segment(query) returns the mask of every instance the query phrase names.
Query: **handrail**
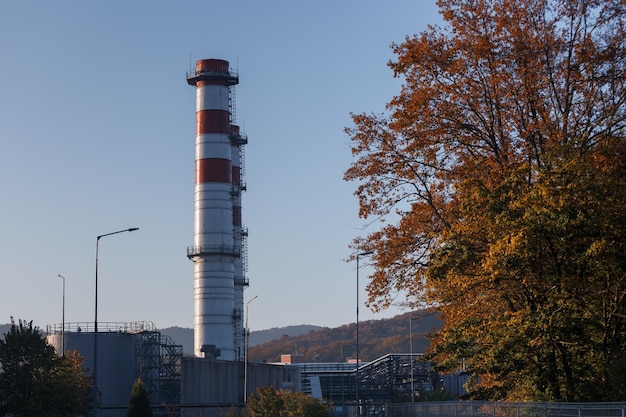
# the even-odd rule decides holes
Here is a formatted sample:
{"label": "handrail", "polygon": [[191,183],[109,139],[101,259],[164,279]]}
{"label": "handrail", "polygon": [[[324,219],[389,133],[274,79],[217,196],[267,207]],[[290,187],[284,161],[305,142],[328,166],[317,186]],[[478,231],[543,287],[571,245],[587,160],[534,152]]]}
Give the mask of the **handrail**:
{"label": "handrail", "polygon": [[240,252],[239,248],[233,245],[225,245],[216,244],[212,245],[200,245],[192,246],[187,248],[187,257],[191,258],[192,257],[203,255],[225,255],[240,256]]}
{"label": "handrail", "polygon": [[[133,322],[98,322],[98,333],[116,333],[140,333],[146,331],[156,331],[157,329],[153,322],[149,321],[137,321]],[[94,322],[67,322],[63,324],[48,324],[46,327],[46,334],[58,334],[63,332],[63,330],[67,333],[74,333],[89,332],[93,333],[94,329]]]}

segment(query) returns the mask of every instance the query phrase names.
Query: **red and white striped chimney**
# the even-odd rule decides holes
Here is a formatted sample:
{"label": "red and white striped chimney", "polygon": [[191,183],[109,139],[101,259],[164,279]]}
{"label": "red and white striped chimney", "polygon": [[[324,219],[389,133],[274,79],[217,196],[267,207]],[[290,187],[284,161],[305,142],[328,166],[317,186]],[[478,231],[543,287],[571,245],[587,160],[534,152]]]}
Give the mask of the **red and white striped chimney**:
{"label": "red and white striped chimney", "polygon": [[239,175],[239,171],[233,168],[231,96],[231,87],[238,84],[238,76],[230,70],[228,61],[216,59],[197,60],[195,72],[187,76],[187,83],[196,87],[196,137],[194,231],[194,242],[192,247],[187,248],[187,255],[194,263],[194,352],[196,356],[218,358],[224,360],[236,360],[238,355],[237,336],[240,327],[241,315],[235,303],[235,264],[241,257],[241,245],[236,237],[241,226],[241,205],[233,205],[236,195],[233,185],[239,182],[232,174]]}

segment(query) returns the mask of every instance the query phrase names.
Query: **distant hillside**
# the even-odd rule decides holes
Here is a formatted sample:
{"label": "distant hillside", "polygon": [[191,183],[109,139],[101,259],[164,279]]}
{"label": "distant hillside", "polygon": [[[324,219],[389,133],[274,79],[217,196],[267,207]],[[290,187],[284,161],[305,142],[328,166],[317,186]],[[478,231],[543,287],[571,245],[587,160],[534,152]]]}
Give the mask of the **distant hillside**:
{"label": "distant hillside", "polygon": [[[0,340],[3,340],[6,333],[10,330],[12,324],[8,323],[6,324],[0,324]],[[33,322],[33,327],[37,328],[38,327],[40,332],[45,334],[46,329],[39,326],[38,326],[34,323]],[[23,323],[27,326],[29,322],[27,321],[23,321]],[[19,324],[19,320],[16,320],[16,324]]]}
{"label": "distant hillside", "polygon": [[[322,327],[310,325],[300,325],[296,326],[289,326],[258,331],[251,331],[249,338],[249,345],[253,346],[267,342],[285,336],[298,336],[313,330],[323,329]],[[183,345],[183,352],[186,354],[193,354],[193,329],[178,327],[173,327],[160,329],[161,333],[168,336],[177,344]]]}
{"label": "distant hillside", "polygon": [[[251,332],[250,340],[249,360],[255,362],[279,362],[281,354],[297,353],[305,355],[307,362],[342,362],[349,358],[356,358],[356,325],[353,323],[334,328],[329,328],[310,325],[291,326]],[[409,321],[411,317],[421,317],[412,320],[413,352],[425,352],[429,345],[428,334],[441,327],[441,322],[436,313],[425,311],[414,311],[387,319],[364,321],[359,322],[359,355],[361,360],[371,360],[389,353],[406,353],[410,352]],[[193,354],[193,329],[178,327],[160,329],[162,334],[170,337],[174,343],[182,345],[184,354]],[[0,324],[0,339],[9,329],[11,324]]]}
{"label": "distant hillside", "polygon": [[189,355],[193,354],[193,329],[175,326],[162,329],[160,329],[161,334],[164,335],[169,336],[175,344],[183,346],[183,353]]}
{"label": "distant hillside", "polygon": [[311,325],[298,325],[296,326],[277,327],[269,329],[251,332],[249,338],[249,345],[254,346],[274,340],[278,339],[284,336],[289,336],[293,337],[308,333],[308,332],[323,329],[323,327]]}
{"label": "distant hillside", "polygon": [[0,324],[0,339],[4,339],[4,335],[8,332],[11,326],[10,324]]}
{"label": "distant hillside", "polygon": [[[5,324],[0,324],[0,340],[3,340],[6,333],[10,330],[11,325],[12,324],[9,323]],[[33,327],[39,327],[39,330],[43,333],[45,333],[45,326],[42,328],[36,324],[34,323],[33,322]],[[29,322],[30,321],[23,321],[23,323],[27,326]],[[18,324],[20,320],[16,320],[15,323]]]}
{"label": "distant hillside", "polygon": [[[295,326],[289,326],[251,332],[249,338],[250,347],[284,337],[292,337],[304,334],[311,331],[322,329],[320,326],[308,325],[299,325]],[[161,333],[170,337],[175,344],[182,345],[184,354],[193,354],[193,329],[175,326],[167,328],[160,329]],[[10,324],[0,324],[0,339],[3,339],[5,334],[10,330]]]}
{"label": "distant hillside", "polygon": [[[410,332],[413,335],[413,353],[422,353],[427,351],[429,344],[427,336],[435,330],[440,328],[442,324],[436,313],[425,311],[414,311],[386,319],[359,322],[359,355],[361,360],[371,360],[389,353],[410,353]],[[356,358],[356,327],[354,323],[335,328],[325,328],[297,336],[283,336],[275,340],[251,347],[249,351],[249,360],[256,362],[278,362],[281,354],[297,353],[305,355],[307,361],[314,362],[342,362],[349,358]],[[409,320],[413,317],[420,317],[412,320],[411,332],[409,328]]]}

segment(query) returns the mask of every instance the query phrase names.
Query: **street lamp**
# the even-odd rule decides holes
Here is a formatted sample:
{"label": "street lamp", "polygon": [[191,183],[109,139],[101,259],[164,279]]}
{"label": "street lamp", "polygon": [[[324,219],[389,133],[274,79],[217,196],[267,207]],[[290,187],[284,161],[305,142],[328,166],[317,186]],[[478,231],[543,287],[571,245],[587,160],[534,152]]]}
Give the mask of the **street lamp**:
{"label": "street lamp", "polygon": [[65,320],[65,277],[60,274],[58,274],[58,278],[62,278],[63,282],[62,303],[62,340],[61,342],[62,356],[65,356],[65,338],[64,334]]}
{"label": "street lamp", "polygon": [[244,393],[243,391],[244,399],[244,415],[247,415],[247,386],[248,364],[248,340],[249,336],[248,321],[248,310],[249,304],[253,301],[259,297],[256,294],[253,298],[246,302],[245,320],[244,349]]}
{"label": "street lamp", "polygon": [[95,292],[94,315],[94,352],[93,375],[94,392],[93,393],[93,405],[94,417],[97,417],[98,403],[97,398],[97,374],[98,334],[98,256],[99,240],[104,237],[120,233],[139,230],[139,228],[130,228],[126,229],[101,235],[97,236],[96,243],[95,270]]}
{"label": "street lamp", "polygon": [[411,402],[414,402],[414,377],[413,352],[412,331],[412,321],[419,318],[419,316],[415,316],[410,318],[409,322],[410,330],[410,368],[411,390]]}
{"label": "street lamp", "polygon": [[355,388],[356,398],[357,416],[360,416],[360,408],[359,387],[360,383],[359,374],[359,367],[360,363],[359,358],[359,259],[361,256],[365,256],[369,255],[373,253],[373,251],[368,251],[366,252],[358,253],[356,256],[356,281],[357,286],[356,297],[356,371],[355,375],[356,379],[356,383]]}

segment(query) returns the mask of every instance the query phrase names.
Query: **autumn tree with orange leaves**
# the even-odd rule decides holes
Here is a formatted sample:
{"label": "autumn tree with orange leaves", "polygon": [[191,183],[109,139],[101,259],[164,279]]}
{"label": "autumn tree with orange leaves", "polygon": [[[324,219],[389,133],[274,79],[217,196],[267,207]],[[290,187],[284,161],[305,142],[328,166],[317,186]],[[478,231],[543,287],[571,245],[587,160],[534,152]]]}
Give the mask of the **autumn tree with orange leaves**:
{"label": "autumn tree with orange leaves", "polygon": [[347,181],[356,181],[361,217],[381,227],[352,242],[355,252],[374,251],[368,303],[374,310],[387,307],[398,293],[406,293],[409,306],[432,306],[440,310],[444,322],[443,329],[433,337],[432,354],[442,370],[454,370],[464,364],[471,377],[467,387],[471,398],[503,400],[578,401],[626,401],[626,109],[626,2],[622,0],[439,0],[438,4],[445,23],[392,45],[398,59],[389,65],[404,82],[401,92],[389,102],[385,115],[353,115],[354,126],[347,128],[355,160],[344,175]]}

